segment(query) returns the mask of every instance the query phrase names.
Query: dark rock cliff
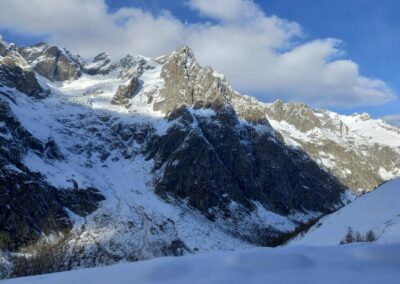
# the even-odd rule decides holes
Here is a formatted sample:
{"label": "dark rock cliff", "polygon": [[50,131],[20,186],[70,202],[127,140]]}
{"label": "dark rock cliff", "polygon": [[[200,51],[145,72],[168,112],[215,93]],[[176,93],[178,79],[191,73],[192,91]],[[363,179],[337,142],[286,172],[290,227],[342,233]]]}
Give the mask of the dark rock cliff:
{"label": "dark rock cliff", "polygon": [[6,93],[2,92],[0,96],[0,249],[13,250],[32,244],[44,235],[66,233],[73,227],[65,208],[83,216],[93,212],[104,197],[94,188],[88,189],[75,188],[67,189],[59,189],[48,184],[40,173],[31,172],[24,164],[23,159],[28,152],[50,159],[62,159],[62,155],[58,152],[53,140],[44,143],[33,137],[19,122],[14,116],[8,104],[14,103]]}
{"label": "dark rock cliff", "polygon": [[165,86],[160,93],[161,99],[155,101],[154,108],[166,113],[171,121],[175,120],[180,121],[163,136],[154,138],[148,146],[148,158],[154,158],[156,162],[154,170],[162,173],[155,185],[156,192],[165,198],[172,196],[182,200],[187,200],[191,206],[199,210],[209,218],[214,219],[213,209],[222,210],[228,219],[232,213],[230,207],[232,201],[242,205],[250,211],[254,209],[254,202],[258,202],[271,211],[284,215],[297,211],[303,212],[312,211],[326,213],[341,205],[342,194],[346,189],[338,180],[322,169],[302,151],[288,148],[270,126],[264,115],[250,116],[253,108],[241,109],[241,117],[237,114],[231,101],[236,95],[224,81],[212,75],[212,70],[198,65],[190,49],[184,46],[169,57],[161,73],[165,81]]}

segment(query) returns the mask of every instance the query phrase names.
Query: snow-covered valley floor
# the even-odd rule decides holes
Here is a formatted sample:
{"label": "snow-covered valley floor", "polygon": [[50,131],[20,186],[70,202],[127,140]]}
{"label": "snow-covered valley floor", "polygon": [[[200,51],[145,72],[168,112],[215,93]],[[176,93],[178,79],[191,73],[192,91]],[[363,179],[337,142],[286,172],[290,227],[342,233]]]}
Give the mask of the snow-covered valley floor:
{"label": "snow-covered valley floor", "polygon": [[178,257],[167,257],[146,261],[59,273],[6,280],[3,284],[55,284],[88,283],[104,284],[115,283],[121,284],[142,283],[172,283],[176,284],[197,283],[265,283],[272,284],[276,283],[319,284],[371,283],[400,284],[400,244],[373,244],[359,243],[339,246],[291,246],[279,248],[259,248],[230,252],[211,253],[192,256]]}

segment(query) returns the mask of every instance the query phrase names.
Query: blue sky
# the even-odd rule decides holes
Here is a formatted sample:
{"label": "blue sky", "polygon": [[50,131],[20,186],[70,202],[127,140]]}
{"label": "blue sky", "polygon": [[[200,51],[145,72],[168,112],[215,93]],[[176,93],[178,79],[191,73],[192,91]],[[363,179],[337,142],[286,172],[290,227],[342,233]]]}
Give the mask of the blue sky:
{"label": "blue sky", "polygon": [[[153,23],[149,21],[142,29],[146,36],[141,39],[149,45],[137,45],[141,38],[140,32],[130,28],[122,31],[132,34],[132,52],[127,48],[130,53],[136,52],[152,56],[170,51],[179,45],[187,43],[192,46],[201,63],[208,64],[227,75],[233,86],[242,92],[256,96],[265,102],[281,97],[285,100],[303,101],[319,107],[326,107],[345,114],[367,111],[376,117],[400,113],[400,103],[397,97],[400,90],[400,73],[397,69],[400,64],[399,48],[400,44],[400,19],[397,15],[400,10],[400,1],[390,0],[354,0],[350,1],[340,0],[323,1],[317,0],[279,0],[257,1],[235,0],[195,0],[189,1],[167,0],[73,0],[77,7],[86,5],[88,10],[99,11],[104,8],[105,15],[115,17],[117,13],[125,22],[132,19],[133,25],[143,21],[139,17],[154,17]],[[251,29],[254,27],[251,17],[260,19],[255,30],[263,20],[270,20],[272,15],[276,15],[280,21],[287,21],[296,25],[285,27],[286,23],[273,23],[275,30],[268,27],[260,30],[260,38],[264,48],[291,49],[312,43],[314,49],[309,49],[311,54],[315,54],[326,48],[324,69],[313,68],[304,73],[310,74],[303,80],[312,87],[304,88],[295,80],[286,82],[278,76],[269,82],[264,82],[263,77],[282,66],[273,65],[272,69],[254,68],[262,71],[266,74],[247,75],[255,71],[247,63],[249,58],[241,55],[242,51],[248,53],[254,52],[262,60],[271,55],[252,45],[244,44],[242,49],[225,49],[224,43],[232,41],[231,37],[221,43],[216,41],[213,30],[219,28],[227,33],[238,32],[243,33],[244,41],[256,36]],[[11,5],[0,10],[25,16],[28,26],[5,20],[0,21],[0,32],[7,41],[23,44],[29,44],[42,40],[46,40],[65,46],[84,55],[93,53],[88,44],[83,45],[79,36],[70,36],[75,31],[57,23],[53,30],[38,24],[38,20],[22,12],[23,6]],[[334,84],[321,84],[317,73],[330,69],[329,62],[339,59],[352,62],[341,62],[337,72],[329,73],[344,80],[336,80]],[[224,58],[223,50],[237,58],[237,66],[244,72],[231,72],[235,67],[234,63],[209,55],[213,52],[203,52],[209,37],[210,47],[219,49]],[[98,34],[86,27],[82,37],[90,38],[94,45],[107,49],[110,36]],[[344,84],[353,84],[352,88],[363,89],[359,92],[353,94],[343,87],[342,94],[331,89],[340,90]],[[236,6],[250,16],[242,19],[240,14],[228,14],[229,10],[234,10]],[[297,58],[279,72],[290,78],[291,74],[286,72],[289,67],[300,68],[292,62],[298,62]],[[364,78],[371,80],[365,83],[346,82],[346,73],[358,82]],[[385,84],[383,92],[381,87],[369,87],[375,84],[374,79],[380,79]],[[274,33],[276,38],[271,42],[262,40],[269,37],[269,32]],[[332,43],[325,40],[329,38],[340,39],[341,43]],[[167,28],[151,38],[148,33],[157,33],[163,26]],[[213,2],[219,2],[221,7],[211,7]],[[318,93],[324,94],[324,98],[319,102]],[[120,12],[127,8],[131,8],[130,12]],[[94,12],[91,21],[95,22],[96,16]],[[102,30],[107,33],[108,27],[104,26]],[[144,11],[141,15],[137,16],[137,11]],[[321,61],[321,57],[309,60]],[[152,48],[159,43],[160,48]],[[352,73],[357,66],[357,74]],[[113,52],[119,57],[118,50]],[[199,34],[196,38],[192,33]],[[373,93],[379,89],[380,93]]]}
{"label": "blue sky", "polygon": [[[309,0],[296,1],[299,6],[294,6],[291,0],[272,0],[270,1],[260,1],[265,9],[282,17],[290,19],[300,23],[311,38],[330,37],[338,38],[344,41],[346,54],[359,64],[361,72],[367,76],[381,78],[398,93],[400,93],[400,74],[399,70],[400,64],[400,19],[399,15],[400,9],[400,1],[392,0],[333,0],[329,1]],[[378,115],[383,115],[389,113],[396,113],[400,111],[400,102],[392,102],[383,107],[373,108],[361,107],[358,111],[368,111]],[[348,113],[355,110],[343,110]]]}

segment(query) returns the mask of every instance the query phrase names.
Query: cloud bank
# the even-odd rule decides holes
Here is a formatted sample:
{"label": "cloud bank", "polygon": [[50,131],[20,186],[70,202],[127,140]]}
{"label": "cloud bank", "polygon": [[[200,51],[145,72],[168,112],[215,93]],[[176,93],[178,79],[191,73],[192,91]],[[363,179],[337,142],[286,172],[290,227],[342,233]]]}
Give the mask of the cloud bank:
{"label": "cloud bank", "polygon": [[190,0],[186,2],[188,8],[198,13],[204,20],[194,23],[184,22],[177,18],[169,11],[162,11],[156,14],[137,8],[127,7],[111,12],[104,0],[71,0],[65,1],[43,0],[0,0],[0,28],[5,28],[15,32],[47,37],[48,41],[68,48],[84,56],[92,56],[104,50],[116,57],[128,54],[142,54],[148,56],[158,56],[169,52],[184,44],[191,46],[201,64],[210,66],[223,73],[236,89],[247,94],[254,95],[264,101],[271,101],[278,98],[309,103],[315,106],[332,107],[351,107],[363,105],[381,105],[396,98],[394,93],[382,80],[361,76],[357,63],[345,58],[341,42],[336,39],[318,39],[311,41],[304,41],[301,26],[297,23],[266,14],[260,7],[250,0]]}

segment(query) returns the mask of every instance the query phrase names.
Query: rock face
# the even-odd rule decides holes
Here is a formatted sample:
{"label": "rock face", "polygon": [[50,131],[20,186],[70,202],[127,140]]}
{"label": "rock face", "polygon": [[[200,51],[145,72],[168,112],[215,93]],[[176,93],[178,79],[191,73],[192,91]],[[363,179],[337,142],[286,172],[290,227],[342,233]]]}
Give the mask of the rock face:
{"label": "rock face", "polygon": [[37,98],[42,98],[48,94],[39,84],[32,70],[24,69],[17,65],[16,61],[11,57],[7,56],[0,60],[0,85],[4,85],[11,88],[15,88],[19,91],[29,96]]}
{"label": "rock face", "polygon": [[[341,194],[346,190],[337,180],[321,169],[301,151],[289,149],[280,141],[266,119],[257,119],[247,116],[241,121],[230,102],[236,95],[224,81],[212,75],[212,70],[198,65],[190,49],[183,47],[169,57],[161,72],[166,83],[154,105],[155,110],[160,110],[168,114],[170,120],[179,120],[178,125],[168,130],[166,135],[154,138],[149,148],[149,158],[156,158],[155,171],[162,169],[163,173],[155,186],[156,192],[166,198],[170,193],[176,198],[188,201],[190,205],[199,210],[210,219],[216,218],[214,212],[223,211],[226,218],[234,217],[230,207],[231,202],[235,202],[250,211],[254,209],[256,201],[276,213],[286,215],[293,211],[308,211],[329,212],[340,204]],[[254,127],[255,124],[263,130],[258,132]]]}
{"label": "rock face", "polygon": [[4,56],[2,57],[6,56],[7,52],[7,48],[6,45],[2,39],[1,35],[0,37],[0,56]]}
{"label": "rock face", "polygon": [[[229,218],[235,214],[229,210],[232,201],[250,210],[255,208],[254,202],[258,202],[272,211],[284,215],[290,214],[293,210],[298,211],[317,211],[327,213],[340,204],[340,195],[346,190],[333,177],[323,171],[301,151],[288,150],[273,134],[267,132],[260,134],[252,127],[241,124],[232,109],[224,109],[209,117],[204,117],[192,114],[188,110],[180,109],[181,115],[179,121],[182,126],[171,129],[166,135],[156,139],[150,147],[150,157],[155,156],[157,161],[155,170],[163,169],[163,174],[156,184],[156,192],[165,198],[170,193],[177,198],[188,201],[190,205],[199,210],[210,219],[215,218],[214,210],[224,212],[225,217]],[[221,144],[221,138],[227,141]],[[285,169],[277,172],[276,168]]]}
{"label": "rock face", "polygon": [[[44,44],[19,48],[3,43],[0,47],[0,167],[0,257],[9,257],[11,269],[17,251],[31,256],[20,271],[42,273],[31,266],[40,267],[35,256],[42,247],[51,252],[57,247],[57,258],[50,254],[51,271],[147,259],[161,256],[243,248],[255,245],[277,245],[313,220],[342,206],[348,201],[348,187],[355,191],[359,188],[369,189],[396,174],[400,131],[383,123],[369,119],[366,115],[347,117],[297,104],[264,104],[235,92],[221,75],[209,68],[200,66],[190,48],[183,47],[169,55],[155,59],[129,55],[113,62],[104,52],[88,62],[61,49]],[[41,80],[40,75],[49,80]]]}
{"label": "rock face", "polygon": [[50,146],[48,142],[44,145],[30,134],[16,119],[11,110],[8,98],[0,96],[0,201],[0,248],[7,250],[16,250],[21,247],[33,244],[43,235],[66,233],[73,227],[65,208],[77,214],[84,216],[94,211],[98,207],[98,201],[105,199],[96,189],[58,189],[48,184],[40,173],[31,172],[23,163],[24,155],[29,152],[33,152],[41,156],[54,157],[54,150],[52,156],[46,155]]}
{"label": "rock face", "polygon": [[195,109],[204,108],[209,108],[216,110],[223,108],[227,102],[225,97],[227,90],[224,90],[225,87],[213,76],[211,68],[201,68],[196,61],[192,51],[186,45],[172,54],[168,59],[161,72],[161,76],[165,81],[164,87],[161,91],[159,100],[156,100],[153,108],[162,112],[168,114],[183,105],[194,107]]}
{"label": "rock face", "polygon": [[33,64],[34,62],[34,70],[39,74],[52,81],[61,81],[77,79],[81,74],[81,68],[79,64],[77,59],[73,58],[69,52],[62,50],[55,46],[50,46],[41,42],[40,44],[25,48],[23,47],[18,49],[19,53],[25,58],[28,63]]}
{"label": "rock face", "polygon": [[128,103],[129,99],[133,98],[134,95],[139,85],[139,82],[138,77],[134,76],[130,80],[127,85],[121,84],[118,88],[112,100],[111,101],[112,104],[121,105],[125,105]]}
{"label": "rock face", "polygon": [[141,82],[139,78],[143,73],[147,69],[151,69],[152,67],[146,63],[146,61],[140,58],[135,58],[131,56],[127,56],[122,58],[117,64],[112,65],[116,68],[120,69],[118,77],[123,80],[128,80],[124,83],[119,85],[117,90],[111,101],[112,104],[119,105],[123,105],[128,107],[129,100],[133,98],[137,92],[138,89],[140,88]]}
{"label": "rock face", "polygon": [[108,54],[104,52],[103,52],[94,57],[94,58],[92,62],[87,64],[82,64],[82,71],[90,75],[107,75],[111,70],[115,68],[115,65],[111,63],[111,60]]}
{"label": "rock face", "polygon": [[226,81],[217,74],[209,67],[201,67],[197,62],[191,49],[187,46],[183,46],[169,56],[162,70],[161,75],[165,82],[164,88],[161,91],[158,100],[155,101],[153,108],[167,114],[183,105],[189,106],[195,109],[211,109],[216,111],[228,107],[233,109],[240,119],[244,119],[247,122],[256,125],[269,125],[265,115],[264,109],[255,103],[250,103],[243,97],[232,89]]}

